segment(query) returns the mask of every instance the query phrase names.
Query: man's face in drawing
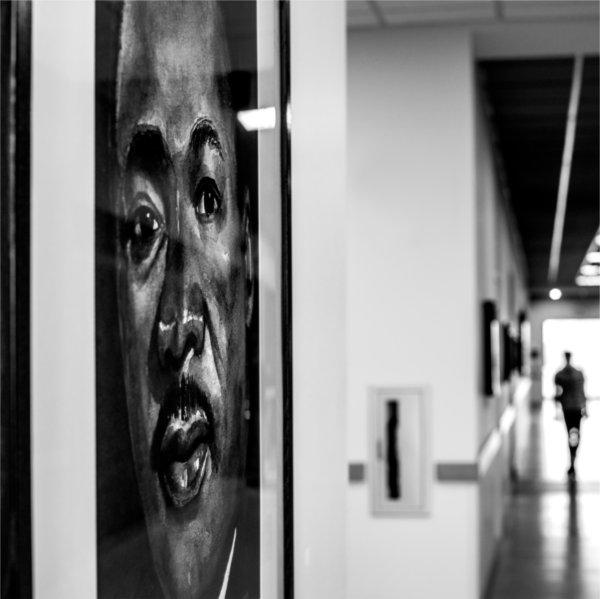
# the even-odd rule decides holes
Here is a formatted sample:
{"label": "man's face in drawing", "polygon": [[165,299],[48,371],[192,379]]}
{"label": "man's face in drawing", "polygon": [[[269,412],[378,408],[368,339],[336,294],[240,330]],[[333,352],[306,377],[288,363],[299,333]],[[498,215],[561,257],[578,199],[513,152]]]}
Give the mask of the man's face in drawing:
{"label": "man's face in drawing", "polygon": [[121,222],[118,249],[118,300],[130,431],[135,465],[154,563],[165,594],[170,597],[217,597],[231,550],[245,471],[246,427],[244,412],[246,397],[246,327],[251,311],[249,241],[245,209],[237,200],[233,113],[227,104],[227,91],[223,83],[229,64],[217,4],[205,2],[144,2],[124,5],[117,89],[117,149],[120,166],[118,208]]}

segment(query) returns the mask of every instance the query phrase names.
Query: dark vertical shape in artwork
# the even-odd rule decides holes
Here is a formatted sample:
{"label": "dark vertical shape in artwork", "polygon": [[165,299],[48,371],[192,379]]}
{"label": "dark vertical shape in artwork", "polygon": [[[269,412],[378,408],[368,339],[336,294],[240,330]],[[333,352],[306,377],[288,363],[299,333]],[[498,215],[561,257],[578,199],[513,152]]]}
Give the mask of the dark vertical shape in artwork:
{"label": "dark vertical shape in artwork", "polygon": [[400,470],[401,464],[398,445],[398,431],[400,424],[400,415],[398,401],[389,399],[386,403],[387,412],[386,429],[386,456],[387,478],[387,496],[391,499],[395,500],[401,498]]}

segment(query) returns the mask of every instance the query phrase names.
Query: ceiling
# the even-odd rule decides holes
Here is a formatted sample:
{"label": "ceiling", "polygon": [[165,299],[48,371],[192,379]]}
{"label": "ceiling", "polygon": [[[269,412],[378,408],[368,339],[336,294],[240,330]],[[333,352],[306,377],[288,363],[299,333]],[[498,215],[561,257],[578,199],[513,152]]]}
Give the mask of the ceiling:
{"label": "ceiling", "polygon": [[[467,26],[481,38],[495,27],[510,27],[515,34],[490,61],[489,54],[477,52],[479,79],[493,135],[501,185],[513,211],[525,254],[531,297],[546,297],[551,286],[561,287],[564,297],[598,297],[598,287],[576,287],[575,280],[582,260],[599,226],[600,214],[599,167],[599,94],[597,42],[600,3],[595,1],[525,0],[472,0],[468,1],[448,0],[379,1],[349,0],[347,4],[347,26],[352,30],[423,26]],[[582,85],[577,117],[558,274],[555,282],[549,279],[549,263],[570,95],[573,77],[575,52],[584,54]],[[596,42],[594,49],[577,47],[576,34],[562,46],[549,47],[553,40],[543,39],[535,53],[520,55],[514,49],[516,42],[541,22],[549,25],[550,37],[565,33],[571,26],[575,32],[580,23],[590,27]]]}
{"label": "ceiling", "polygon": [[593,18],[597,19],[599,14],[599,4],[594,0],[465,0],[348,0],[347,5],[347,22],[350,29],[398,26],[449,24],[484,24],[504,22],[552,21],[577,20]]}
{"label": "ceiling", "polygon": [[484,61],[480,63],[481,84],[488,101],[488,112],[495,135],[510,202],[515,215],[527,262],[530,288],[533,296],[546,295],[550,287],[557,286],[569,295],[597,296],[597,288],[575,288],[575,279],[578,269],[599,225],[599,131],[598,56],[586,56],[584,61],[581,93],[576,124],[574,145],[558,274],[555,284],[548,280],[549,258],[554,222],[574,62],[573,58]]}

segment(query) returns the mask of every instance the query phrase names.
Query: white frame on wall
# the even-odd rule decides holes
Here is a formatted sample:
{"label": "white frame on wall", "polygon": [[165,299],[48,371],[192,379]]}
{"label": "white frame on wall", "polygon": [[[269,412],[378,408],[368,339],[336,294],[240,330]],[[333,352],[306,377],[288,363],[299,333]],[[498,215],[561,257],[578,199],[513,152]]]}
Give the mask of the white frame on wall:
{"label": "white frame on wall", "polygon": [[[429,394],[424,386],[400,386],[396,387],[369,387],[369,489],[372,514],[382,516],[428,516],[431,480],[431,465],[429,423]],[[386,479],[385,448],[386,407],[389,401],[398,402],[398,425],[397,441],[399,468],[399,497],[393,499],[385,496]]]}

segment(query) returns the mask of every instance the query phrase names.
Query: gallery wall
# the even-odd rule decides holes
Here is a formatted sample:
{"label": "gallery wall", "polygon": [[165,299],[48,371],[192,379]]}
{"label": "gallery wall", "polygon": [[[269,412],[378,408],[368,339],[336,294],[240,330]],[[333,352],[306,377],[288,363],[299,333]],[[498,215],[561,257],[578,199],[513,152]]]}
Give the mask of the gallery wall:
{"label": "gallery wall", "polygon": [[[491,300],[495,302],[499,321],[517,327],[519,311],[527,310],[528,302],[526,262],[515,220],[508,203],[508,199],[502,196],[498,179],[496,160],[491,140],[492,132],[485,114],[485,94],[478,89],[476,107],[477,220],[478,296],[480,301]],[[479,390],[481,400],[478,404],[479,416],[479,444],[483,443],[492,430],[496,427],[501,414],[509,403],[517,379],[503,385],[501,397],[485,397],[480,383]],[[478,351],[479,373],[480,380],[483,369],[481,362],[482,353]],[[479,336],[477,342],[482,343]]]}
{"label": "gallery wall", "polygon": [[[34,574],[35,596],[49,598],[96,597],[94,276],[94,5],[90,3],[35,3],[33,15],[32,216],[32,393]],[[294,431],[295,596],[345,599],[345,381],[345,259],[346,43],[345,4],[340,2],[298,2],[291,5],[291,76],[294,131],[292,138],[293,339]]]}
{"label": "gallery wall", "polygon": [[[492,143],[492,132],[485,114],[485,95],[481,89],[476,89],[476,177],[477,199],[477,270],[479,309],[483,300],[492,300],[496,303],[499,321],[517,327],[519,311],[527,310],[526,263],[515,221],[506,198],[501,195],[498,174],[498,165]],[[502,384],[501,393],[496,396],[486,396],[483,391],[483,363],[482,340],[478,335],[476,342],[478,347],[477,358],[479,399],[477,403],[479,452],[490,456],[480,470],[479,493],[479,532],[480,588],[483,593],[488,580],[501,536],[505,505],[505,496],[509,489],[510,470],[514,448],[514,423],[517,412],[513,404],[525,401],[528,381],[513,373],[510,379]]]}
{"label": "gallery wall", "polygon": [[439,482],[434,475],[434,463],[475,463],[478,452],[478,434],[476,350],[477,320],[474,78],[470,40],[466,31],[418,28],[370,32],[350,32],[348,43],[348,228],[347,359],[347,453],[349,463],[367,463],[368,386],[426,386],[430,393],[431,409],[427,433],[433,460],[424,475],[432,493],[429,514],[420,518],[374,517],[370,510],[367,481],[348,483],[347,542],[348,547],[347,594],[348,599],[449,596],[473,599],[477,596],[477,484],[472,482]]}
{"label": "gallery wall", "polygon": [[295,597],[306,598],[345,599],[346,542],[345,519],[345,420],[346,322],[344,309],[346,293],[345,261],[346,165],[346,45],[345,2],[295,2],[291,5],[292,236],[294,435],[294,501]]}

